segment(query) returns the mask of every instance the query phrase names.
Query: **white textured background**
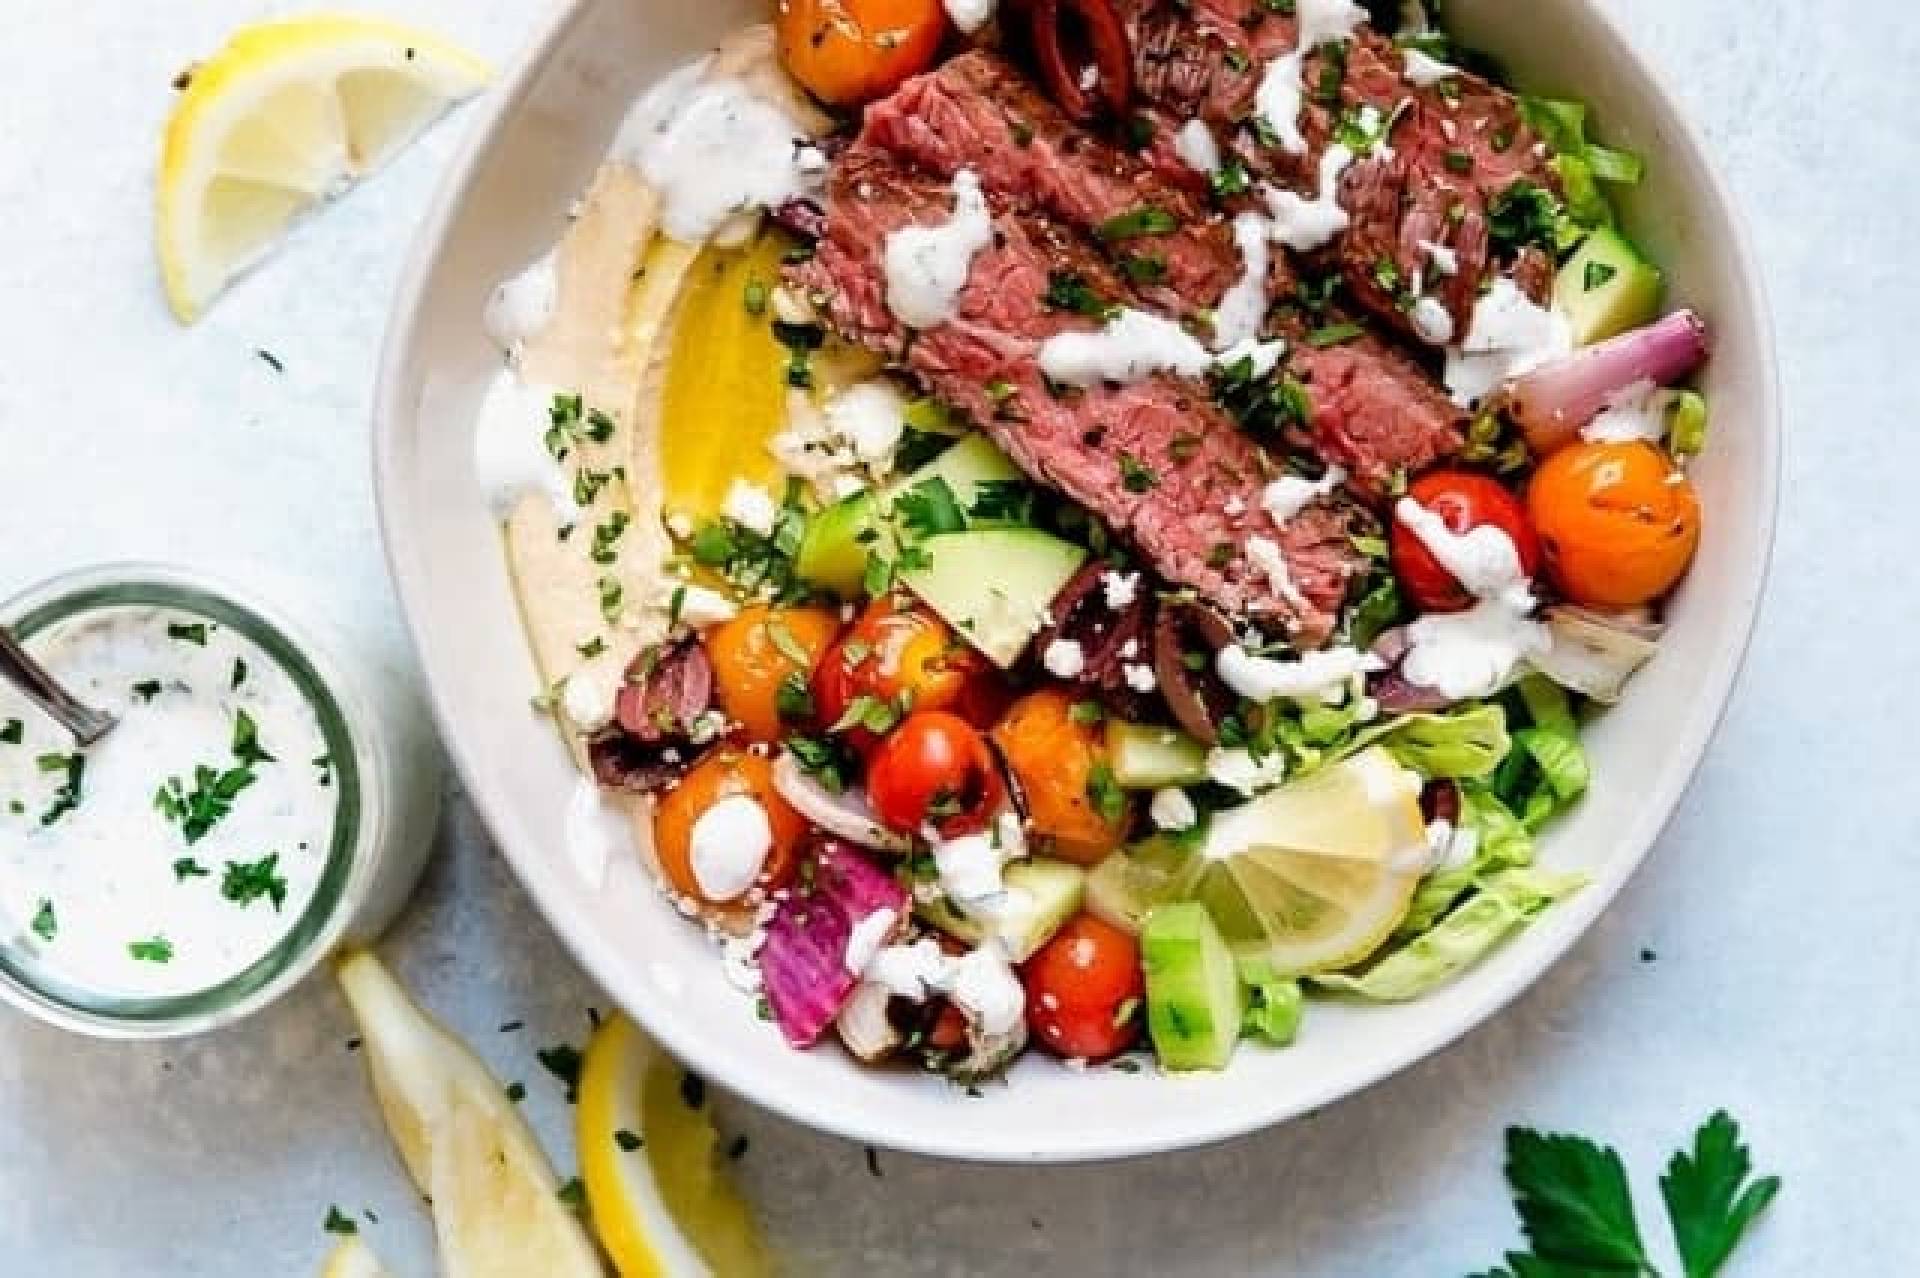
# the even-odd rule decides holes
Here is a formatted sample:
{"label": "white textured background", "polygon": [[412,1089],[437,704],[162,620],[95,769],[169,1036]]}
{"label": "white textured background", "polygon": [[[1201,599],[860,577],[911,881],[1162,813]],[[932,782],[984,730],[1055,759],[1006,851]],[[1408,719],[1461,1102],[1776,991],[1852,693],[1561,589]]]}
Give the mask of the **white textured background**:
{"label": "white textured background", "polygon": [[[727,1104],[725,1123],[752,1138],[740,1169],[792,1269],[827,1274],[1282,1274],[1334,1278],[1461,1274],[1490,1263],[1517,1235],[1498,1169],[1501,1127],[1515,1121],[1590,1131],[1623,1147],[1649,1210],[1656,1162],[1716,1105],[1732,1109],[1788,1188],[1733,1268],[1734,1275],[1920,1274],[1910,1190],[1920,1166],[1920,948],[1912,696],[1920,679],[1911,548],[1920,527],[1914,338],[1920,335],[1920,146],[1915,130],[1920,29],[1894,0],[1789,5],[1776,0],[1611,0],[1706,133],[1756,230],[1780,330],[1790,434],[1782,536],[1766,618],[1727,724],[1678,819],[1613,912],[1533,993],[1446,1053],[1322,1115],[1208,1151],[1107,1168],[1004,1171],[881,1155],[874,1179],[860,1149]],[[401,644],[375,536],[365,440],[374,361],[396,268],[461,122],[457,120],[337,208],[190,332],[166,318],[150,258],[150,176],[172,74],[240,21],[294,7],[251,0],[0,0],[0,592],[81,562],[136,555],[294,578],[367,645]],[[370,1104],[340,1000],[318,981],[247,1027],[183,1046],[95,1045],[0,1012],[0,1276],[289,1275],[308,1272],[330,1240],[319,1227],[330,1203],[380,1216],[362,1228],[404,1275],[430,1273],[427,1231]],[[386,948],[404,976],[509,1078],[527,1081],[529,1109],[567,1165],[569,1113],[533,1050],[583,1036],[592,991],[548,934],[458,796],[421,900]],[[541,15],[538,0],[369,0],[505,60]]]}

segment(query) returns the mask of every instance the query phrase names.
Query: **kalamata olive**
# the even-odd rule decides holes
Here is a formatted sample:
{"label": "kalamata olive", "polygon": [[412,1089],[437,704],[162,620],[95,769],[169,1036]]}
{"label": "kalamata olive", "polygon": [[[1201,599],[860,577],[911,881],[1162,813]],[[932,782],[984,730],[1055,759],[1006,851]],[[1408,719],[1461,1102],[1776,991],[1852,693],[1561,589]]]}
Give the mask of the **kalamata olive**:
{"label": "kalamata olive", "polygon": [[1153,626],[1154,667],[1161,693],[1175,719],[1190,735],[1209,744],[1218,744],[1218,723],[1232,708],[1237,700],[1214,671],[1213,655],[1236,640],[1230,623],[1211,607],[1197,602],[1163,603]]}

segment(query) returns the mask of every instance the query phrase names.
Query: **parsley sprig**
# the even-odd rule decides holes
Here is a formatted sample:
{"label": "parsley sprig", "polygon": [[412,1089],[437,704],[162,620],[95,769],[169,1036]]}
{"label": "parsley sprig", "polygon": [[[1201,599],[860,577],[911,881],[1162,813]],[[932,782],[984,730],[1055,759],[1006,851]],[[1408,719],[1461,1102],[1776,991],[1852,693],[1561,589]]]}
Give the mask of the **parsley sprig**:
{"label": "parsley sprig", "polygon": [[[1582,1137],[1512,1127],[1506,1134],[1506,1172],[1530,1251],[1506,1255],[1504,1265],[1484,1272],[1476,1278],[1579,1278],[1590,1274],[1659,1278],[1640,1232],[1624,1166],[1617,1152]],[[1782,1184],[1776,1175],[1751,1180],[1752,1162],[1733,1119],[1719,1110],[1696,1131],[1691,1148],[1674,1154],[1660,1185],[1685,1278],[1714,1278],[1748,1229],[1776,1196]]]}

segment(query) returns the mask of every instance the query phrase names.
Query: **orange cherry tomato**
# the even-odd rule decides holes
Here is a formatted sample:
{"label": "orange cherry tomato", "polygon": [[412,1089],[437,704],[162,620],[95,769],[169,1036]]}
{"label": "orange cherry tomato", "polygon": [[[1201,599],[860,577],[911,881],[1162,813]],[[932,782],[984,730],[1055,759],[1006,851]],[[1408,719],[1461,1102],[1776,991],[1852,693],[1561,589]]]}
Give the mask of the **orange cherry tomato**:
{"label": "orange cherry tomato", "polygon": [[1697,549],[1702,515],[1693,485],[1659,446],[1645,441],[1576,443],[1549,456],[1535,472],[1527,492],[1528,507],[1542,542],[1548,574],[1559,590],[1574,602],[1602,608],[1624,608],[1646,603],[1666,593],[1683,575]]}
{"label": "orange cherry tomato", "polygon": [[706,633],[704,642],[713,671],[720,705],[730,720],[738,722],[749,740],[769,744],[781,738],[786,719],[805,715],[782,715],[783,687],[790,712],[799,708],[792,694],[806,694],[812,672],[841,629],[836,613],[825,609],[750,607]]}
{"label": "orange cherry tomato", "polygon": [[693,862],[694,830],[701,817],[725,799],[741,795],[753,799],[764,809],[772,838],[756,886],[775,890],[792,880],[809,824],[775,791],[770,763],[759,755],[726,744],[714,750],[692,767],[678,785],[658,798],[654,814],[655,856],[670,885],[680,894],[707,905],[726,905],[739,898],[715,899],[702,890]]}
{"label": "orange cherry tomato", "polygon": [[[1431,472],[1417,479],[1409,488],[1407,495],[1441,519],[1452,533],[1463,534],[1483,525],[1495,525],[1513,541],[1524,571],[1530,578],[1539,570],[1541,547],[1520,499],[1493,478],[1473,472],[1444,470]],[[1401,586],[1424,612],[1459,612],[1473,606],[1474,596],[1444,567],[1418,535],[1400,521],[1394,520],[1390,537],[1391,566]]]}
{"label": "orange cherry tomato", "polygon": [[778,0],[776,23],[779,54],[786,69],[800,84],[823,101],[838,106],[855,106],[879,97],[931,65],[950,24],[941,0]]}
{"label": "orange cherry tomato", "polygon": [[[923,710],[953,709],[965,713],[985,694],[980,690],[994,678],[983,658],[931,611],[900,596],[875,599],[822,659],[814,671],[812,690],[816,714],[823,726],[838,723],[862,696],[898,709]],[[878,736],[862,726],[844,729],[844,740],[864,757],[878,742]]]}
{"label": "orange cherry tomato", "polygon": [[1078,723],[1073,718],[1074,695],[1062,687],[1038,689],[1017,701],[991,734],[1019,787],[1027,810],[1029,831],[1052,856],[1082,864],[1095,864],[1120,845],[1129,827],[1129,800],[1113,781],[1102,731],[1098,723]]}
{"label": "orange cherry tomato", "polygon": [[1130,935],[1090,915],[1081,914],[1068,921],[1023,967],[1022,975],[1027,994],[1026,1011],[1029,1027],[1041,1042],[1060,1056],[1097,1061],[1113,1057],[1133,1046],[1140,1036],[1144,984],[1137,942]]}
{"label": "orange cherry tomato", "polygon": [[914,834],[930,822],[945,837],[985,830],[1005,801],[1005,788],[997,762],[981,733],[955,714],[943,711],[915,711],[885,737],[867,762],[866,785],[869,802],[882,821],[895,830]]}

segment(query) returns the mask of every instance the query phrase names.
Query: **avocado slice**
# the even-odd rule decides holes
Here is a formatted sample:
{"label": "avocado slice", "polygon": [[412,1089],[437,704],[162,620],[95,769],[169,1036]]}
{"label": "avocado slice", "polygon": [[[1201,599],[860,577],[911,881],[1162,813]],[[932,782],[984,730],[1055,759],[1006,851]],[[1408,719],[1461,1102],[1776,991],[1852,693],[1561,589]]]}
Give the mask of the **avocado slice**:
{"label": "avocado slice", "polygon": [[1553,304],[1568,318],[1576,347],[1591,344],[1647,323],[1656,316],[1663,286],[1660,269],[1647,262],[1633,245],[1612,226],[1600,226],[1593,231],[1557,273],[1553,290]]}
{"label": "avocado slice", "polygon": [[1235,961],[1206,908],[1195,901],[1159,906],[1150,916],[1140,937],[1149,1033],[1162,1067],[1169,1071],[1216,1070],[1226,1067],[1239,1037],[1243,1015],[1242,989]]}

